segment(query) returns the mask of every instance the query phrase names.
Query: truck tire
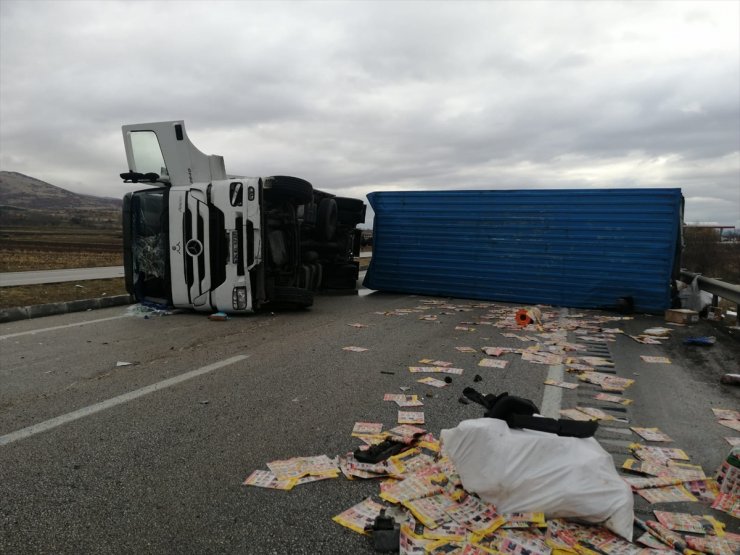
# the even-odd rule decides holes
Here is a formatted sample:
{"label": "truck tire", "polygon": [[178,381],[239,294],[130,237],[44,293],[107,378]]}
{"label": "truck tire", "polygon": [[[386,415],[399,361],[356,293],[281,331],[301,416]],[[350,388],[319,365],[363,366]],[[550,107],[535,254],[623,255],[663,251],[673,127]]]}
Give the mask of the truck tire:
{"label": "truck tire", "polygon": [[288,176],[273,176],[266,178],[264,191],[268,200],[275,201],[287,201],[297,205],[305,204],[311,201],[313,197],[313,187],[309,182],[299,178]]}
{"label": "truck tire", "polygon": [[343,197],[336,197],[336,201],[338,209],[338,223],[349,226],[354,226],[365,221],[365,212],[366,208],[364,202],[358,199]]}
{"label": "truck tire", "polygon": [[296,287],[276,286],[273,291],[272,298],[273,303],[281,305],[288,305],[302,308],[306,308],[312,306],[314,299],[314,294],[312,291],[305,289]]}
{"label": "truck tire", "polygon": [[336,230],[338,210],[337,207],[337,202],[332,198],[324,198],[319,204],[317,216],[317,231],[320,237],[328,241],[334,236]]}

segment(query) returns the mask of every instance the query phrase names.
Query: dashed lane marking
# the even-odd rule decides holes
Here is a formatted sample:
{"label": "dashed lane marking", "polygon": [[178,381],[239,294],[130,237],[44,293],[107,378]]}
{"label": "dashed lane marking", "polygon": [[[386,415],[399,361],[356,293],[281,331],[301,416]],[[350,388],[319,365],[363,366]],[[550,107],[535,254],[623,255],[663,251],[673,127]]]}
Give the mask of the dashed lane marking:
{"label": "dashed lane marking", "polygon": [[241,361],[247,359],[250,355],[238,355],[185,373],[150,385],[89,406],[39,423],[7,434],[0,437],[0,446],[24,439],[39,433],[44,432],[65,424],[130,401],[157,391],[161,390]]}

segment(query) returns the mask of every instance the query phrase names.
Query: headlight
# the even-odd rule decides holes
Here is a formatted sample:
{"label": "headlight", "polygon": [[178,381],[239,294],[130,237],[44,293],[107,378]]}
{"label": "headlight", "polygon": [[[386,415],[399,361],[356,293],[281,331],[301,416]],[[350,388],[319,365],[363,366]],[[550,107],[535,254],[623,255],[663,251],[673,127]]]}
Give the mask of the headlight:
{"label": "headlight", "polygon": [[245,287],[238,287],[233,289],[232,296],[232,300],[233,308],[237,310],[243,310],[247,308],[247,291]]}

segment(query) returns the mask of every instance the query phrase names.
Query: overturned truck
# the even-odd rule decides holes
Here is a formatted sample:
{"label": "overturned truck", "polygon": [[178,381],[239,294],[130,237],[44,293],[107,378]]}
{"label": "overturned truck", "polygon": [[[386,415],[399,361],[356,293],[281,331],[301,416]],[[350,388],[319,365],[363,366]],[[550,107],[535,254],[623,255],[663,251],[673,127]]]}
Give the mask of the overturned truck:
{"label": "overturned truck", "polygon": [[370,193],[367,198],[375,214],[373,234],[373,257],[364,282],[368,289],[568,307],[633,309],[648,312],[660,312],[671,306],[675,280],[679,277],[682,239],[683,199],[680,189],[635,189],[495,190],[379,192]]}
{"label": "overturned truck", "polygon": [[148,188],[125,194],[123,208],[124,265],[126,288],[138,301],[208,312],[249,313],[267,305],[312,306],[316,291],[356,292],[359,264],[360,232],[355,226],[364,222],[366,206],[362,200],[340,197],[315,189],[307,180],[289,176],[239,177],[227,175],[222,156],[202,154],[189,140],[182,120],[122,126],[129,171],[120,175],[125,182],[146,184]]}

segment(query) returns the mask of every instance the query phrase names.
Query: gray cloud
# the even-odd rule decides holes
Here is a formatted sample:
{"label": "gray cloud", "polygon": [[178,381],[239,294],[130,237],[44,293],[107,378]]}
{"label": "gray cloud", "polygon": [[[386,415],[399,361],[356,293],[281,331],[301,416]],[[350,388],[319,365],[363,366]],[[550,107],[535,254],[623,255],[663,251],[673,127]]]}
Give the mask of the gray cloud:
{"label": "gray cloud", "polygon": [[119,197],[127,189],[116,177],[126,167],[119,127],[126,123],[185,118],[192,139],[205,152],[223,154],[229,172],[251,175],[295,174],[339,194],[361,196],[373,190],[438,188],[681,187],[687,199],[687,219],[740,225],[740,7],[732,2],[609,3],[557,2],[354,2],[350,3],[128,2],[19,2],[4,0],[0,5],[0,169],[22,172],[80,192]]}

